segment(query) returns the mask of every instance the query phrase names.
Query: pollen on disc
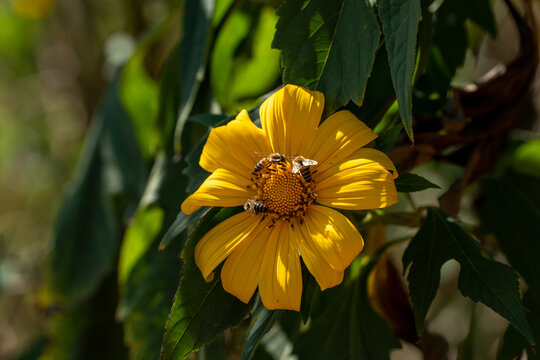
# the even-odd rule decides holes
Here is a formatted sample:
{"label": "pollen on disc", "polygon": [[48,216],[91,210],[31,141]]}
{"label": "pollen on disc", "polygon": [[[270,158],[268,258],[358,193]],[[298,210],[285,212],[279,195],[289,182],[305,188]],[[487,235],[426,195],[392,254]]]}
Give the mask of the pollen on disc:
{"label": "pollen on disc", "polygon": [[264,215],[279,219],[290,220],[303,217],[309,205],[315,200],[316,196],[314,192],[314,182],[308,183],[302,178],[301,174],[292,172],[292,165],[290,161],[284,161],[277,164],[273,164],[254,173],[253,183],[254,197],[259,203],[263,204],[268,210]]}

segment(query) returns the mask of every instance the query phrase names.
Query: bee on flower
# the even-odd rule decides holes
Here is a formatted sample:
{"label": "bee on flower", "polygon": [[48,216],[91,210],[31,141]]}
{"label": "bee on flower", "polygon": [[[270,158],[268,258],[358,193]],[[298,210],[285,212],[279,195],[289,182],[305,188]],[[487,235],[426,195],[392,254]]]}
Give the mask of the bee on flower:
{"label": "bee on flower", "polygon": [[[361,234],[345,216],[332,208],[354,210],[376,209],[390,206],[398,201],[394,180],[397,175],[395,167],[385,154],[377,150],[363,147],[376,138],[376,134],[347,110],[339,111],[321,122],[324,106],[324,94],[293,85],[286,85],[262,103],[260,110],[261,128],[255,126],[244,109],[231,123],[212,130],[204,147],[200,161],[201,167],[212,173],[198,189],[182,203],[182,211],[188,215],[203,206],[231,207],[244,206],[245,211],[226,219],[203,236],[195,248],[195,260],[205,279],[211,279],[214,269],[224,261],[221,278],[224,289],[245,303],[249,302],[258,286],[261,299],[266,308],[299,310],[302,292],[301,259],[323,290],[341,284],[345,270],[362,249],[364,244]],[[265,158],[255,154],[272,154]]]}

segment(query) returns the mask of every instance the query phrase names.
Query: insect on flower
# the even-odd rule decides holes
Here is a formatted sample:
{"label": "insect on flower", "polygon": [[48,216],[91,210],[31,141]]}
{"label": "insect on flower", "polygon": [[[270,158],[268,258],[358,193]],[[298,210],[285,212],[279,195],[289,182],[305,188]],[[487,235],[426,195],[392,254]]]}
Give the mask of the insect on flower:
{"label": "insect on flower", "polygon": [[256,199],[250,198],[244,203],[244,210],[251,214],[251,215],[255,215],[262,214],[268,212],[268,208],[262,203],[260,202]]}
{"label": "insect on flower", "polygon": [[307,159],[302,156],[297,155],[292,158],[292,165],[293,163],[292,172],[295,173],[300,173],[303,179],[307,182],[311,182],[312,178],[312,174],[309,166],[318,165],[317,161],[311,159]]}
{"label": "insect on flower", "polygon": [[[204,206],[234,207],[243,205],[245,211],[226,219],[205,234],[195,247],[195,261],[205,279],[210,279],[215,268],[222,262],[221,279],[224,289],[247,304],[258,288],[263,305],[269,309],[288,309],[299,310],[302,291],[302,274],[300,257],[323,290],[341,284],[346,269],[363,248],[363,237],[346,217],[332,208],[358,210],[388,207],[398,201],[394,180],[397,175],[394,165],[386,155],[377,150],[363,147],[376,138],[375,134],[349,111],[339,111],[321,122],[324,106],[324,94],[292,85],[287,85],[263,102],[260,108],[261,129],[255,125],[245,109],[232,121],[211,131],[200,158],[200,165],[211,174],[199,188],[182,203],[182,212],[189,214]],[[271,154],[255,158],[253,154]]]}
{"label": "insect on flower", "polygon": [[267,169],[273,164],[277,164],[282,162],[285,161],[285,156],[281,154],[277,153],[274,153],[262,158],[255,166],[253,172],[254,173],[260,172],[263,169]]}

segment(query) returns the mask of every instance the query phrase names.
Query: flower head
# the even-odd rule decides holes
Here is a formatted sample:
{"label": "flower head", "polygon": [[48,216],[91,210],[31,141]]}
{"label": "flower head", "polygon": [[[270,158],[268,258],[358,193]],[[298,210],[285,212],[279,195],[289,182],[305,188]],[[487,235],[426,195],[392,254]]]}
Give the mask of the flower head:
{"label": "flower head", "polygon": [[245,109],[227,125],[213,129],[202,152],[200,165],[211,174],[195,193],[188,197],[182,204],[182,211],[188,215],[202,206],[244,206],[245,211],[227,219],[208,232],[198,243],[195,252],[196,263],[206,280],[210,279],[215,268],[225,260],[221,273],[223,288],[247,304],[258,286],[263,305],[269,309],[288,309],[299,310],[302,290],[300,257],[323,290],[341,284],[345,270],[363,248],[363,239],[353,224],[343,215],[332,208],[356,210],[382,208],[398,202],[394,181],[397,172],[387,156],[378,150],[362,147],[376,138],[375,134],[349,111],[339,111],[320,123],[324,105],[324,94],[292,85],[287,85],[264,101],[260,109],[262,129],[254,125]]}

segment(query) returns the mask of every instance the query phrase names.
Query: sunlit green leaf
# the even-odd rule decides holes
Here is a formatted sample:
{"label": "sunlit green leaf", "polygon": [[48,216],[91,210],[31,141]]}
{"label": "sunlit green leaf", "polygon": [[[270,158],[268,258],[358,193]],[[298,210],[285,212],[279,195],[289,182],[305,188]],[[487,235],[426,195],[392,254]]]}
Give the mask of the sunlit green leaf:
{"label": "sunlit green leaf", "polygon": [[283,81],[325,92],[327,113],[331,113],[351,100],[358,105],[362,104],[366,85],[374,63],[375,55],[380,39],[380,29],[373,10],[365,0],[314,0],[307,2],[303,0],[288,0],[278,11],[279,20],[276,27],[276,33],[272,46],[282,51]]}
{"label": "sunlit green leaf", "polygon": [[535,139],[526,142],[519,146],[514,153],[511,160],[511,165],[514,170],[518,172],[534,176],[540,179],[540,139]]}
{"label": "sunlit green leaf", "polygon": [[125,283],[130,272],[137,261],[147,251],[154,241],[161,228],[164,214],[162,209],[158,207],[152,208],[140,209],[136,214],[125,234],[120,253],[119,265],[119,284]]}
{"label": "sunlit green leaf", "polygon": [[395,181],[396,188],[398,192],[415,192],[420,191],[431,188],[440,189],[438,185],[432,183],[428,180],[423,177],[416,174],[410,173],[405,173],[400,175]]}
{"label": "sunlit green leaf", "polygon": [[534,342],[531,331],[527,322],[519,294],[519,286],[515,272],[508,266],[490,259],[486,257],[486,252],[479,243],[458,225],[456,221],[437,208],[428,208],[428,213],[424,224],[411,241],[403,256],[404,269],[410,268],[407,278],[409,282],[409,291],[413,304],[418,334],[422,333],[424,329],[425,317],[439,286],[442,265],[450,259],[458,261],[461,267],[458,282],[458,287],[464,296],[468,296],[475,302],[480,301],[498,313],[506,319],[530,342]]}
{"label": "sunlit green leaf", "polygon": [[405,129],[410,139],[414,141],[412,126],[412,96],[413,76],[416,60],[415,56],[418,25],[421,17],[421,4],[420,0],[379,0],[377,3],[383,31],[386,41],[386,47],[391,71],[392,79],[396,93],[402,121]]}
{"label": "sunlit green leaf", "polygon": [[253,103],[243,103],[247,100],[253,100],[277,86],[280,74],[279,61],[279,52],[270,47],[277,18],[272,8],[266,6],[253,12],[253,4],[247,2],[245,6],[233,12],[220,32],[213,50],[211,62],[211,83],[216,99],[225,110],[232,112],[238,111],[243,107],[253,107]]}
{"label": "sunlit green leaf", "polygon": [[207,344],[227,328],[237,325],[243,318],[249,309],[249,305],[243,303],[224,290],[221,284],[219,274],[214,277],[213,281],[207,283],[203,278],[200,271],[195,263],[194,254],[195,247],[200,238],[209,230],[228,217],[240,210],[235,208],[226,208],[214,217],[208,217],[199,224],[192,234],[182,253],[182,258],[185,262],[182,279],[174,300],[167,323],[161,354],[161,359],[184,359],[191,353],[199,349],[202,345]]}

